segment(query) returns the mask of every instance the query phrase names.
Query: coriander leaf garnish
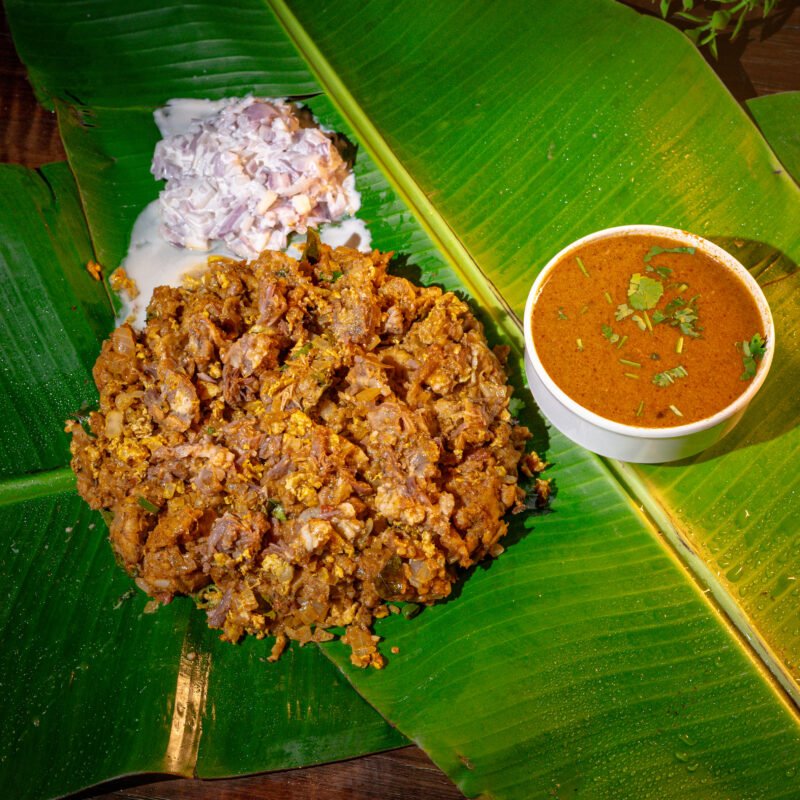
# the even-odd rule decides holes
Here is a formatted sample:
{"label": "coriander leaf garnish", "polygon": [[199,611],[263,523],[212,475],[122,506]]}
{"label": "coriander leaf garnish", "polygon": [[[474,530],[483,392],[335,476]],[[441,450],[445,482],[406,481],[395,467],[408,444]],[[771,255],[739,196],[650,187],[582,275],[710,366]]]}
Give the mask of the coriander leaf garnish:
{"label": "coriander leaf garnish", "polygon": [[757,362],[763,359],[766,351],[766,341],[759,333],[755,333],[749,341],[737,342],[736,345],[742,352],[744,371],[740,378],[742,380],[750,380],[756,375],[757,369]]}
{"label": "coriander leaf garnish", "polygon": [[662,296],[664,289],[663,284],[659,281],[640,274],[636,273],[631,276],[628,292],[628,299],[630,304],[634,309],[641,310],[650,309],[654,308]]}
{"label": "coriander leaf garnish", "polygon": [[620,321],[632,315],[634,312],[626,303],[618,305],[615,313],[615,317],[616,321]]}
{"label": "coriander leaf garnish", "polygon": [[665,321],[673,327],[679,327],[681,332],[686,336],[694,338],[699,338],[702,328],[696,325],[698,320],[697,303],[699,295],[695,295],[687,301],[683,297],[679,296],[674,298],[668,302],[664,309],[665,317]]}
{"label": "coriander leaf garnish", "polygon": [[688,372],[681,364],[675,367],[656,374],[652,377],[652,383],[660,387],[666,387],[674,383],[676,379],[688,377]]}
{"label": "coriander leaf garnish", "polygon": [[661,266],[657,267],[653,267],[648,264],[646,267],[646,272],[654,272],[658,274],[661,278],[667,279],[672,274],[672,270],[669,268]]}
{"label": "coriander leaf garnish", "polygon": [[687,307],[675,313],[673,316],[683,334],[694,338],[698,338],[700,334],[693,327],[698,318],[694,310]]}
{"label": "coriander leaf garnish", "polygon": [[275,499],[269,499],[267,502],[266,510],[272,517],[280,521],[287,521],[287,515],[280,501]]}
{"label": "coriander leaf garnish", "polygon": [[657,246],[653,246],[650,250],[644,257],[644,263],[649,264],[650,260],[657,255],[664,253],[684,253],[694,255],[695,251],[695,247],[686,247],[664,248]]}
{"label": "coriander leaf garnish", "polygon": [[558,315],[558,319],[563,320],[568,320],[569,318],[565,312],[564,313],[563,307],[558,307],[557,312]]}
{"label": "coriander leaf garnish", "polygon": [[616,343],[620,338],[618,334],[614,333],[613,329],[608,324],[602,324],[602,335],[612,343]]}
{"label": "coriander leaf garnish", "polygon": [[667,318],[661,311],[657,309],[653,311],[652,318],[652,324],[659,324],[665,321]]}

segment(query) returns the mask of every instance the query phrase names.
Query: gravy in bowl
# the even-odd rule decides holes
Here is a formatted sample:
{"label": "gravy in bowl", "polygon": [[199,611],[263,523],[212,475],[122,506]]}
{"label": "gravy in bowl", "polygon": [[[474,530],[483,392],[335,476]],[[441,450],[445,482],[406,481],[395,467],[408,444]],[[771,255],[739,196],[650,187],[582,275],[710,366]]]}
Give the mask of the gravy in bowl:
{"label": "gravy in bowl", "polygon": [[764,325],[757,303],[746,285],[734,272],[705,252],[659,235],[625,234],[590,241],[563,257],[552,269],[534,303],[531,324],[532,337],[541,364],[557,386],[577,403],[598,415],[626,425],[650,428],[679,426],[705,419],[727,407],[748,388],[758,369],[765,347]]}

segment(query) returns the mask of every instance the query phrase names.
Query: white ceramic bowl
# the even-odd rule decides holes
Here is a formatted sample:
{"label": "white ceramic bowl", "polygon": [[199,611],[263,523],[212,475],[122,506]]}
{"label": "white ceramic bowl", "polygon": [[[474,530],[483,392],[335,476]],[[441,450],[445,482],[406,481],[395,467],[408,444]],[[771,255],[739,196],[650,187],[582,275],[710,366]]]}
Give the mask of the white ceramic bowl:
{"label": "white ceramic bowl", "polygon": [[[709,241],[685,231],[656,225],[628,225],[601,230],[577,240],[558,252],[540,272],[529,293],[524,315],[525,365],[528,384],[540,409],[556,428],[573,441],[599,454],[625,461],[640,463],[659,463],[677,460],[696,454],[717,442],[738,423],[750,402],[764,382],[772,362],[775,345],[774,324],[768,304],[760,288],[747,270],[726,251]],[[767,344],[765,355],[759,364],[757,373],[745,391],[732,403],[714,415],[692,423],[666,428],[651,428],[626,425],[605,418],[580,405],[559,388],[544,368],[537,353],[531,325],[533,308],[549,275],[557,263],[583,245],[596,240],[630,234],[646,234],[665,237],[708,254],[737,275],[752,293],[761,315]]]}

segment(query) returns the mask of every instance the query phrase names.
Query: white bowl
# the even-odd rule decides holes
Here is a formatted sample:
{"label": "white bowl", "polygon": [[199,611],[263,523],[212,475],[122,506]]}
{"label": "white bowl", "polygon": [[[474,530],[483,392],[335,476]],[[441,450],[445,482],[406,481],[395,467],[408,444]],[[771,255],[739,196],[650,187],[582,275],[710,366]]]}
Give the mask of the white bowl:
{"label": "white bowl", "polygon": [[[529,387],[541,411],[559,431],[578,444],[601,455],[636,463],[659,463],[677,460],[696,454],[714,444],[732,430],[765,380],[773,358],[775,339],[773,319],[763,292],[748,271],[726,251],[709,241],[685,231],[656,225],[627,225],[602,230],[578,239],[557,253],[540,272],[529,293],[524,315],[525,367]],[[692,423],[665,428],[651,428],[626,425],[603,417],[587,409],[568,396],[553,380],[544,368],[537,353],[531,326],[533,308],[551,271],[565,256],[591,241],[630,234],[653,235],[668,238],[707,254],[737,275],[750,291],[757,304],[762,319],[767,345],[756,374],[745,391],[729,405],[714,415]]]}

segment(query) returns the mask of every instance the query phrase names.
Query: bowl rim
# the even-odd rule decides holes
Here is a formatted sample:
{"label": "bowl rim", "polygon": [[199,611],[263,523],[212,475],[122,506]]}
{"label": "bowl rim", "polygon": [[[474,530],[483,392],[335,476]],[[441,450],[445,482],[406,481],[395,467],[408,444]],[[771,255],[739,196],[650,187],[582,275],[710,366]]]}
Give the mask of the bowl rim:
{"label": "bowl rim", "polygon": [[[774,322],[770,308],[761,288],[751,274],[733,255],[714,243],[698,235],[685,230],[652,224],[632,224],[605,228],[588,234],[567,244],[546,263],[531,286],[526,303],[523,322],[525,350],[536,373],[551,393],[572,413],[603,430],[642,439],[664,439],[681,437],[701,432],[719,425],[744,410],[764,383],[772,362],[775,348]],[[739,277],[753,296],[762,319],[767,344],[765,354],[751,383],[736,399],[715,414],[690,423],[658,428],[623,424],[602,416],[584,407],[567,394],[552,378],[540,361],[532,334],[532,315],[535,304],[548,277],[558,263],[571,252],[590,242],[606,238],[636,234],[650,234],[672,239],[705,252]]]}

